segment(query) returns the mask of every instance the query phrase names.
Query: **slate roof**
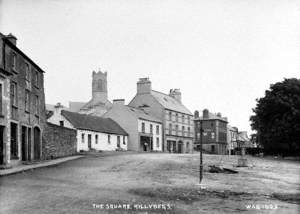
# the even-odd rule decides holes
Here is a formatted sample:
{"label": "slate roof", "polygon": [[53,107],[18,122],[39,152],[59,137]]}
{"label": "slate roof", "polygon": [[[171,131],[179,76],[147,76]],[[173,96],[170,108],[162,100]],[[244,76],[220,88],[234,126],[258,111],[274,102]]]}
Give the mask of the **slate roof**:
{"label": "slate roof", "polygon": [[141,109],[135,108],[130,106],[126,106],[132,113],[136,115],[136,117],[142,119],[155,122],[162,123],[160,122],[162,121],[157,118],[147,113]]}
{"label": "slate roof", "polygon": [[164,108],[179,112],[180,112],[191,115],[193,114],[181,103],[174,98],[168,95],[161,92],[156,91],[152,90],[151,93],[156,100],[163,106],[164,106]]}
{"label": "slate roof", "polygon": [[88,130],[98,132],[112,134],[124,135],[128,135],[126,131],[118,124],[113,120],[109,118],[105,118],[94,116],[82,114],[77,113],[63,110],[62,109],[61,114],[77,129]]}

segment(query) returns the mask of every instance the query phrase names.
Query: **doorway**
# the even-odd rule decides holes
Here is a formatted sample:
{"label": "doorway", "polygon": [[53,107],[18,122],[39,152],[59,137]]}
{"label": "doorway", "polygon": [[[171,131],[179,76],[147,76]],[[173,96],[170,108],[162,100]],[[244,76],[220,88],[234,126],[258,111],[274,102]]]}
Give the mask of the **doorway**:
{"label": "doorway", "polygon": [[25,126],[22,126],[21,131],[21,147],[22,161],[26,161],[27,159],[27,147],[26,142],[27,138],[26,133],[27,131]]}
{"label": "doorway", "polygon": [[30,161],[31,159],[31,153],[32,155],[31,148],[31,128],[27,128],[27,132],[28,130],[27,135],[27,149],[28,147],[27,156],[27,160]]}
{"label": "doorway", "polygon": [[14,123],[11,123],[11,127],[10,131],[11,135],[11,143],[10,148],[11,158],[9,159],[18,159],[18,125]]}
{"label": "doorway", "polygon": [[181,141],[179,141],[178,144],[178,148],[177,152],[180,153],[182,153],[183,142]]}
{"label": "doorway", "polygon": [[88,148],[89,150],[93,147],[92,146],[91,144],[92,144],[91,140],[92,142],[92,138],[91,134],[88,134]]}
{"label": "doorway", "polygon": [[40,134],[41,132],[39,128],[37,127],[35,127],[34,130],[34,160],[38,160],[40,159],[40,155],[41,139],[41,134]]}
{"label": "doorway", "polygon": [[120,136],[117,136],[117,148],[120,148]]}
{"label": "doorway", "polygon": [[4,162],[4,155],[5,157],[4,152],[4,131],[5,127],[4,126],[0,126],[0,164],[1,166]]}

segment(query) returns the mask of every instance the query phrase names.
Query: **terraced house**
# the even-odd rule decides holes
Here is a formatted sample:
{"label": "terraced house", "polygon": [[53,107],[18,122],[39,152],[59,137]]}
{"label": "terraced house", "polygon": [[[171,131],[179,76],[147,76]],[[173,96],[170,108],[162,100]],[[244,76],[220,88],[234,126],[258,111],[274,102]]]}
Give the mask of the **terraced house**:
{"label": "terraced house", "polygon": [[1,122],[0,135],[1,163],[6,165],[10,164],[12,165],[17,164],[23,161],[39,160],[42,156],[42,135],[46,119],[45,110],[44,79],[44,71],[30,58],[16,46],[17,38],[12,35],[4,35],[0,33],[0,44],[1,52],[0,59],[1,57],[0,65],[1,69],[0,86],[1,101],[0,112]]}
{"label": "terraced house", "polygon": [[193,151],[194,128],[193,117],[192,113],[182,104],[181,97],[181,93],[179,89],[171,89],[169,94],[165,94],[154,90],[152,90],[151,81],[147,78],[140,78],[137,84],[137,93],[134,97],[129,104],[129,106],[140,108],[147,107],[149,114],[154,116],[162,121],[163,127],[163,151],[167,152],[188,153]]}

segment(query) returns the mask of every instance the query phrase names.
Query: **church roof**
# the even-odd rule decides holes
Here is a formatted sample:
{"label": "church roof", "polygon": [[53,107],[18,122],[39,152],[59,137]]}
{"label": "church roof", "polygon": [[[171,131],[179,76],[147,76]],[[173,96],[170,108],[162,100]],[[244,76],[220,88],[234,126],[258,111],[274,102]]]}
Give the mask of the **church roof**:
{"label": "church roof", "polygon": [[158,91],[152,90],[151,93],[153,96],[164,108],[179,112],[191,115],[193,114],[181,103],[174,98],[168,95]]}
{"label": "church roof", "polygon": [[94,116],[77,113],[63,110],[62,109],[61,114],[77,129],[88,130],[98,132],[111,134],[124,135],[128,135],[126,131],[117,123],[113,120],[109,118],[105,118]]}
{"label": "church roof", "polygon": [[79,110],[87,103],[85,102],[69,102],[69,110],[73,112],[79,112]]}

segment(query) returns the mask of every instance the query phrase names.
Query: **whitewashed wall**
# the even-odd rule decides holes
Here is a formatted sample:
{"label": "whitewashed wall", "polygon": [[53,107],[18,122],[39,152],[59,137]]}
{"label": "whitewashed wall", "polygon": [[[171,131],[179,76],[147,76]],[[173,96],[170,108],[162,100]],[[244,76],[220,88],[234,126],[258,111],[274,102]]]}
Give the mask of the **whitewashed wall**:
{"label": "whitewashed wall", "polygon": [[[153,126],[153,150],[156,151],[162,151],[162,125],[160,123],[147,121],[147,120],[138,119],[138,132],[141,133],[142,133],[142,123],[145,123],[145,133],[150,134],[150,124],[154,125]],[[159,127],[159,134],[156,134],[156,128],[157,124]],[[159,140],[159,144],[157,147],[157,137]]]}
{"label": "whitewashed wall", "polygon": [[62,110],[60,107],[59,109],[55,109],[53,112],[53,114],[49,119],[48,117],[47,122],[57,125],[60,125],[60,121],[64,121],[64,127],[70,128],[74,128],[74,127],[65,117],[61,115],[61,110]]}
{"label": "whitewashed wall", "polygon": [[[77,130],[77,151],[79,152],[80,150],[87,151],[89,150],[88,145],[88,136],[90,133],[91,137],[91,148],[96,150],[109,151],[114,151],[118,148],[117,145],[117,136],[120,136],[120,148],[127,150],[128,138],[129,137],[125,136],[125,145],[123,142],[123,135],[108,134],[104,133],[90,131],[84,130]],[[82,134],[84,134],[84,142],[82,142]],[[96,138],[95,140],[97,134],[98,136],[98,143],[96,143]],[[108,135],[110,135],[110,143],[108,143]]]}

